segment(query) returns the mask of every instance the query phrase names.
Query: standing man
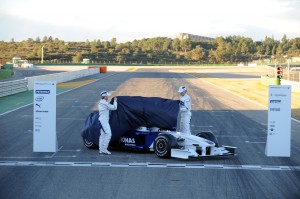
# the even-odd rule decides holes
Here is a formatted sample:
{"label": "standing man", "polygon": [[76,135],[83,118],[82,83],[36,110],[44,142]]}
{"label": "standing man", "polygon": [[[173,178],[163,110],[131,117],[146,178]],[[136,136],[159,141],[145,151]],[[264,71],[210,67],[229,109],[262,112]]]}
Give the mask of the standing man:
{"label": "standing man", "polygon": [[102,126],[100,130],[99,145],[99,151],[100,155],[101,153],[109,155],[112,153],[107,150],[111,137],[111,130],[109,122],[109,111],[112,110],[117,110],[117,99],[115,96],[113,104],[108,103],[108,97],[111,95],[106,91],[102,91],[101,94],[101,99],[98,105],[99,113],[99,120]]}
{"label": "standing man", "polygon": [[182,134],[189,135],[191,134],[190,129],[191,112],[191,106],[192,102],[190,97],[187,93],[187,88],[184,86],[180,86],[178,92],[180,93],[181,97],[180,96],[179,111],[179,117],[178,115],[179,121],[179,128]]}

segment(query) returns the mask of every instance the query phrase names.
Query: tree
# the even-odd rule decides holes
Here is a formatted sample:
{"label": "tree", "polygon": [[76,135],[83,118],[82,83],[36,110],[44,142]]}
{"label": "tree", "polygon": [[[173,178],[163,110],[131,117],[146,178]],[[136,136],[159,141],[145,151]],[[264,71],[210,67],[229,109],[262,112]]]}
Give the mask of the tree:
{"label": "tree", "polygon": [[75,63],[80,63],[82,59],[82,55],[79,53],[77,53],[75,57],[74,55],[72,58],[72,62]]}
{"label": "tree", "polygon": [[46,41],[50,42],[53,42],[53,40],[52,36],[49,36],[48,40]]}
{"label": "tree", "polygon": [[111,44],[107,41],[103,42],[103,45],[104,49],[108,49],[110,45]]}
{"label": "tree", "polygon": [[284,55],[282,47],[282,44],[278,45],[278,46],[276,50],[276,56],[278,57],[282,57]]}
{"label": "tree", "polygon": [[163,44],[162,50],[167,51],[169,49],[170,49],[171,44],[171,40],[170,39],[166,39]]}
{"label": "tree", "polygon": [[97,53],[97,43],[95,41],[91,43],[91,53]]}
{"label": "tree", "polygon": [[86,39],[85,44],[87,46],[89,46],[90,43],[88,39]]}
{"label": "tree", "polygon": [[300,56],[300,38],[294,38],[296,39],[292,39],[290,42],[291,47],[288,51],[288,54],[292,56]]}
{"label": "tree", "polygon": [[40,37],[36,37],[35,43],[36,41],[36,43],[40,43],[41,41]]}
{"label": "tree", "polygon": [[285,54],[286,54],[289,49],[290,47],[291,49],[291,45],[288,39],[287,40],[287,35],[286,37],[285,33],[281,41],[281,47],[284,55]]}
{"label": "tree", "polygon": [[117,44],[117,39],[116,38],[112,38],[110,42],[111,47],[115,47]]}
{"label": "tree", "polygon": [[121,51],[122,54],[129,55],[130,53],[130,49],[126,48],[123,48]]}
{"label": "tree", "polygon": [[191,48],[191,41],[188,37],[188,39],[183,39],[180,44],[182,50],[186,51],[184,52],[187,53],[185,52]]}
{"label": "tree", "polygon": [[57,38],[55,38],[54,41],[54,43],[59,43],[61,41]]}
{"label": "tree", "polygon": [[171,46],[173,50],[178,51],[180,47],[180,40],[177,38],[173,40]]}
{"label": "tree", "polygon": [[217,49],[213,52],[213,56],[214,56],[217,63],[225,63],[227,59],[226,44],[223,38],[224,37],[217,37],[216,40],[217,45]]}
{"label": "tree", "polygon": [[118,55],[115,59],[116,62],[120,63],[125,61],[125,57],[122,55]]}
{"label": "tree", "polygon": [[64,52],[68,50],[68,45],[63,43],[63,42],[59,44],[59,52]]}
{"label": "tree", "polygon": [[48,39],[47,36],[44,36],[42,42],[45,43],[46,43]]}
{"label": "tree", "polygon": [[199,61],[204,57],[205,53],[202,48],[201,46],[196,46],[196,48],[189,52],[191,52],[191,59],[195,61]]}
{"label": "tree", "polygon": [[29,44],[34,42],[35,41],[31,38],[28,38],[26,42],[29,43]]}

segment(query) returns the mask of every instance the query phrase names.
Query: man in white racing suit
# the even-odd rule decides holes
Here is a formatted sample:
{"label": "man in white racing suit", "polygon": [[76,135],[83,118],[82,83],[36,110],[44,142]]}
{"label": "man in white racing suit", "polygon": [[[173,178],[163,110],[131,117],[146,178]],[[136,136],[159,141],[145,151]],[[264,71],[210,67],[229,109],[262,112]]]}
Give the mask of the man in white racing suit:
{"label": "man in white racing suit", "polygon": [[100,130],[99,145],[99,153],[101,154],[105,154],[109,155],[112,153],[107,150],[111,137],[111,130],[109,122],[109,111],[112,110],[116,110],[117,108],[117,99],[115,96],[113,104],[111,104],[107,102],[108,98],[110,95],[107,91],[102,91],[101,94],[101,99],[98,105],[99,113],[99,120],[102,126]]}
{"label": "man in white racing suit", "polygon": [[180,98],[179,109],[179,113],[178,117],[179,121],[178,125],[179,125],[180,132],[186,135],[190,135],[191,134],[190,129],[191,112],[191,106],[192,102],[190,97],[187,93],[187,88],[184,86],[180,86],[178,92],[179,92],[181,96]]}

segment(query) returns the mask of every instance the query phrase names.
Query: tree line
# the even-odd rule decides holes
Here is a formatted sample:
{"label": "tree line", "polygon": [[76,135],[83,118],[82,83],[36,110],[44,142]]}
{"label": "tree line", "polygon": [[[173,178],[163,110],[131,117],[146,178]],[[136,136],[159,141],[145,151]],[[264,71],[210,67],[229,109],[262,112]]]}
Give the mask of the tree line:
{"label": "tree line", "polygon": [[285,34],[280,41],[274,39],[266,36],[263,41],[254,41],[250,38],[239,36],[218,37],[211,41],[204,41],[194,42],[189,39],[181,40],[164,37],[146,38],[123,43],[118,43],[116,38],[113,38],[109,41],[101,41],[100,39],[91,41],[87,40],[84,42],[68,42],[55,38],[44,36],[42,40],[38,37],[35,39],[30,38],[20,42],[16,42],[12,38],[10,42],[0,41],[0,59],[9,61],[14,57],[20,57],[36,63],[40,62],[42,55],[42,48],[44,53],[43,60],[47,63],[81,63],[83,58],[88,58],[93,63],[129,63],[144,64],[148,63],[155,64],[176,63],[180,62],[206,64],[224,64],[247,63],[256,60],[262,61],[275,56],[279,59],[285,56],[293,57],[300,56],[300,38],[288,39]]}

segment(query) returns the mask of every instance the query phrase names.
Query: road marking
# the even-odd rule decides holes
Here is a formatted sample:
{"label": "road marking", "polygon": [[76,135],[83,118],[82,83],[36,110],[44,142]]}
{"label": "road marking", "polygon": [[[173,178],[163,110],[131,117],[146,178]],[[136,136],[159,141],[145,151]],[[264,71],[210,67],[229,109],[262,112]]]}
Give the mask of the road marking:
{"label": "road marking", "polygon": [[77,149],[75,150],[61,150],[59,151],[66,152],[74,152],[72,151],[80,152],[81,150],[82,149]]}
{"label": "road marking", "polygon": [[89,106],[78,106],[72,105],[72,108],[83,107],[83,108],[87,108]]}
{"label": "road marking", "polygon": [[214,127],[212,125],[206,126],[202,126],[192,125],[190,125],[194,127],[205,128],[206,127],[207,128]]}
{"label": "road marking", "polygon": [[30,157],[26,156],[22,157],[23,156],[19,157],[0,157],[0,159],[38,159],[36,158],[45,159],[50,159],[54,157],[57,158],[55,157],[61,158],[70,157],[74,158],[78,156],[74,155],[70,155],[66,156],[58,155],[57,156],[58,152],[80,152],[81,150],[82,149],[77,149],[71,150],[73,149],[66,150],[62,150],[63,146],[62,146],[57,150],[59,151],[55,152],[51,155],[46,155],[43,157],[32,157],[34,156]]}
{"label": "road marking", "polygon": [[256,144],[265,144],[267,142],[257,142],[245,141],[245,143]]}
{"label": "road marking", "polygon": [[247,136],[235,135],[215,135],[218,137],[225,137],[240,138],[255,138],[266,139],[267,137],[266,136],[264,137],[251,136]]}
{"label": "road marking", "polygon": [[21,166],[25,167],[27,166],[34,167],[38,166],[43,167],[97,167],[116,167],[118,168],[122,167],[131,168],[165,168],[188,169],[216,169],[221,170],[219,169],[228,170],[246,170],[267,171],[300,171],[300,166],[291,166],[269,165],[233,165],[211,164],[190,164],[158,163],[135,163],[137,162],[129,163],[125,163],[120,162],[116,163],[112,162],[55,162],[33,161],[0,161],[0,166]]}
{"label": "road marking", "polygon": [[128,72],[134,72],[139,68],[131,68],[126,71]]}
{"label": "road marking", "polygon": [[32,134],[34,132],[32,130],[28,130],[23,133],[27,134]]}
{"label": "road marking", "polygon": [[33,115],[22,115],[21,118],[29,117],[33,117]]}
{"label": "road marking", "polygon": [[87,119],[73,118],[55,118],[58,120],[77,120],[84,121]]}
{"label": "road marking", "polygon": [[80,81],[70,82],[72,81],[65,83],[61,83],[57,84],[57,87],[60,88],[71,88],[80,86],[93,82],[97,81],[97,79],[94,79],[90,80]]}

